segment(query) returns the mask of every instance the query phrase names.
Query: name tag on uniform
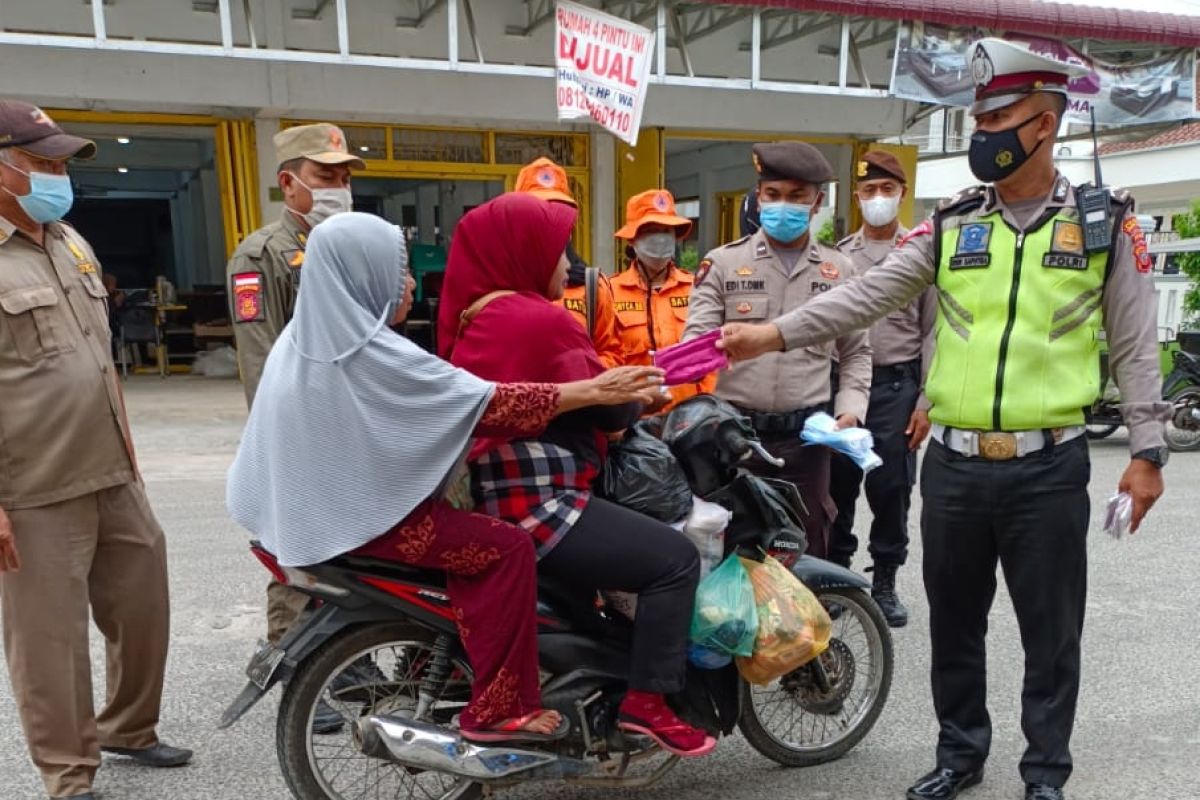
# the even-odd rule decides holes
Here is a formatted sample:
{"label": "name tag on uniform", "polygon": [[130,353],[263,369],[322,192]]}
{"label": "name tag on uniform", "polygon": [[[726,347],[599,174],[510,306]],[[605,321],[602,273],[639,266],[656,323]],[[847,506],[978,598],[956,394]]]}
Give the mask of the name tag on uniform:
{"label": "name tag on uniform", "polygon": [[617,313],[630,311],[641,312],[645,310],[645,307],[643,303],[634,301],[619,301],[614,303],[614,309]]}
{"label": "name tag on uniform", "polygon": [[690,296],[677,296],[669,298],[670,307],[674,308],[687,308],[689,305]]}
{"label": "name tag on uniform", "polygon": [[236,322],[241,323],[260,321],[265,318],[262,295],[263,289],[262,274],[257,272],[237,273],[232,278],[234,300],[233,304]]}
{"label": "name tag on uniform", "polygon": [[585,300],[576,298],[566,298],[564,302],[566,309],[570,311],[582,314],[586,314]]}

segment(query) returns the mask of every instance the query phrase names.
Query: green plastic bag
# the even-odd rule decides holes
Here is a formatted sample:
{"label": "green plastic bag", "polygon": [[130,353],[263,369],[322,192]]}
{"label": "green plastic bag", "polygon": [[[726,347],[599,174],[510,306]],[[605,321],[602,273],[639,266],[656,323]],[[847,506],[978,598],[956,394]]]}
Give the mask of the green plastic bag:
{"label": "green plastic bag", "polygon": [[752,656],[758,628],[758,614],[753,585],[746,571],[736,555],[730,555],[700,582],[697,591],[695,607],[690,630],[690,639],[694,644],[727,655]]}

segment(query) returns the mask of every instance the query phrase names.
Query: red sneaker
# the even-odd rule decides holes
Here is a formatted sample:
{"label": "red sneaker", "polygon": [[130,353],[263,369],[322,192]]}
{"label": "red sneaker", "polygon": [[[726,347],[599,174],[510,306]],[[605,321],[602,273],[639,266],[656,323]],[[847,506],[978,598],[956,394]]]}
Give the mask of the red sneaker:
{"label": "red sneaker", "polygon": [[619,708],[618,728],[650,737],[662,748],[674,754],[684,757],[697,757],[707,755],[715,749],[716,740],[705,732],[684,722],[670,709],[662,695],[630,690]]}

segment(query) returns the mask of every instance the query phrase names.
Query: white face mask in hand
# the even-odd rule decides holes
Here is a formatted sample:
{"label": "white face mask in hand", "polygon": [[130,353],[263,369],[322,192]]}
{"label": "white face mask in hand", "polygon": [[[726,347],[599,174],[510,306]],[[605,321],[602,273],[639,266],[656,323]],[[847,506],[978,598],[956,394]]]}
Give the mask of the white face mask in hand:
{"label": "white face mask in hand", "polygon": [[883,227],[895,220],[897,216],[901,198],[897,196],[887,196],[877,195],[866,201],[860,201],[860,205],[864,219],[870,225],[874,227]]}
{"label": "white face mask in hand", "polygon": [[297,215],[302,217],[310,227],[314,227],[329,217],[352,210],[352,197],[351,190],[347,188],[322,188],[314,189],[305,184],[295,173],[288,173],[302,186],[309,191],[312,197],[312,207],[309,213]]}
{"label": "white face mask in hand", "polygon": [[675,256],[676,239],[673,232],[659,232],[644,235],[637,238],[633,244],[634,250],[640,260],[652,266],[657,266]]}

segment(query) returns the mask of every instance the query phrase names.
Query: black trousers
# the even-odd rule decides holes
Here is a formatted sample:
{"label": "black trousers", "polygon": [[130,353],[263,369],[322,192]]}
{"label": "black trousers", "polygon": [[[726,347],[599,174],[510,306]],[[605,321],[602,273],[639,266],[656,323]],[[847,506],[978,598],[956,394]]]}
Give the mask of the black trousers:
{"label": "black trousers", "polygon": [[1013,602],[1025,655],[1022,726],[1028,745],[1020,766],[1024,781],[1063,786],[1072,771],[1070,744],[1080,680],[1080,643],[1086,600],[1086,539],[1090,510],[1087,488],[1091,467],[1085,438],[1081,437],[1045,452],[1003,462],[964,457],[935,442],[930,443],[922,471],[924,579],[930,608],[933,701],[940,725],[936,763],[961,771],[981,767],[990,752],[991,727],[986,705],[985,640],[999,562]]}
{"label": "black trousers", "polygon": [[919,396],[919,364],[912,362],[903,366],[877,368],[871,391],[865,427],[873,433],[875,451],[884,463],[863,477],[862,470],[847,456],[834,451],[831,461],[830,494],[837,508],[837,515],[830,532],[830,560],[849,566],[859,544],[853,532],[856,504],[862,483],[873,516],[869,539],[868,550],[874,564],[901,566],[907,561],[909,539],[908,524],[912,488],[916,479],[916,454],[909,450],[905,432]]}
{"label": "black trousers", "polygon": [[807,446],[799,439],[799,431],[789,433],[761,433],[760,437],[766,449],[774,456],[785,460],[785,467],[778,468],[762,460],[756,454],[742,464],[748,471],[762,477],[785,480],[796,485],[805,507],[800,519],[806,528],[807,554],[822,559],[828,559],[830,526],[837,512],[829,492],[831,450],[823,446]]}
{"label": "black trousers", "polygon": [[629,687],[636,690],[668,694],[682,691],[685,682],[686,649],[700,567],[698,550],[687,538],[664,523],[594,496],[578,521],[539,563],[539,571],[569,585],[594,594],[597,589],[609,589],[637,593],[638,599],[631,654]]}

